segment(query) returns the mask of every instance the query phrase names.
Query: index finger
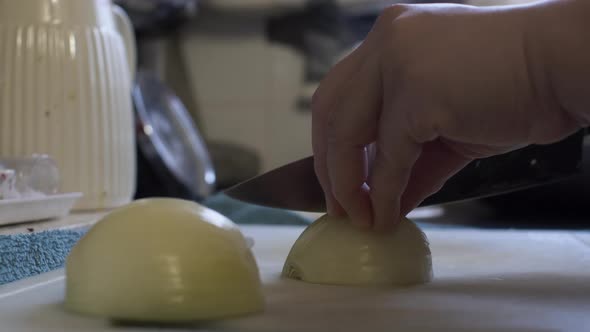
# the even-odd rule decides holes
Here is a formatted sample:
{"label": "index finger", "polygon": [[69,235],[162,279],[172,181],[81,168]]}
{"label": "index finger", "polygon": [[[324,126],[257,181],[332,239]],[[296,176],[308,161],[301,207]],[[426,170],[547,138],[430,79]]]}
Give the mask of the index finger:
{"label": "index finger", "polygon": [[314,94],[312,101],[312,145],[314,157],[314,165],[316,174],[325,194],[326,202],[329,214],[338,215],[344,214],[344,210],[333,195],[331,183],[328,172],[327,164],[328,138],[328,124],[331,114],[336,111],[336,108],[339,103],[345,85],[358,70],[362,63],[361,45],[334,66],[322,81]]}
{"label": "index finger", "polygon": [[375,140],[379,115],[381,108],[381,78],[379,68],[378,54],[365,58],[362,66],[353,79],[349,81],[338,104],[338,110],[330,115],[328,133],[327,167],[333,194],[349,216],[355,223],[369,226],[372,222],[372,212],[368,187],[366,183],[368,171],[366,147]]}

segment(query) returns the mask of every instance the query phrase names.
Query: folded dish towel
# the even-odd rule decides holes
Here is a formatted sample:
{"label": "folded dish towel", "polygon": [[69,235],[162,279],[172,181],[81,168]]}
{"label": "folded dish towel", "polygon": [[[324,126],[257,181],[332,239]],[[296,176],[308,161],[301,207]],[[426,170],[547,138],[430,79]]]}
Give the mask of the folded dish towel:
{"label": "folded dish towel", "polygon": [[[0,285],[63,267],[66,258],[71,249],[75,244],[86,232],[88,228],[79,228],[77,229],[62,229],[46,231],[35,233],[7,235],[0,235]],[[216,195],[207,200],[203,204],[225,215],[238,224],[277,224],[306,225],[310,220],[288,211],[260,207],[242,203],[223,195]]]}

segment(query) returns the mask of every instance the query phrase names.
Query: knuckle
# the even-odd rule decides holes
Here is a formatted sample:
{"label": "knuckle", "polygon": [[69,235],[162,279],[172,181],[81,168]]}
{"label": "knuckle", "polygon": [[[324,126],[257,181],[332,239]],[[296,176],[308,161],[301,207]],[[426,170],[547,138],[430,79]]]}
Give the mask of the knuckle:
{"label": "knuckle", "polygon": [[382,11],[376,20],[375,29],[382,34],[388,35],[397,31],[403,24],[406,20],[401,17],[409,11],[411,5],[403,4],[395,4],[388,7]]}
{"label": "knuckle", "polygon": [[398,71],[403,71],[406,64],[411,63],[415,61],[414,56],[411,51],[414,46],[407,45],[415,45],[415,31],[420,25],[415,23],[415,10],[410,11],[410,5],[396,4],[383,11],[377,19],[373,30],[369,35],[375,48],[379,49],[384,64],[388,67],[393,67]]}
{"label": "knuckle", "polygon": [[379,16],[377,20],[377,22],[383,23],[388,22],[386,23],[390,23],[404,13],[409,9],[409,5],[405,4],[394,4],[385,8]]}
{"label": "knuckle", "polygon": [[416,108],[407,111],[406,116],[407,128],[409,136],[415,141],[419,143],[423,143],[434,139],[437,135],[438,130],[437,123],[434,121],[432,116],[430,116],[420,108]]}
{"label": "knuckle", "polygon": [[[448,108],[443,105],[439,102],[436,102],[436,98],[434,96],[426,98],[429,102],[414,102],[411,107],[402,108],[406,114],[402,117],[405,122],[405,127],[410,138],[417,143],[425,143],[433,140],[441,136],[446,130],[452,121],[452,117]],[[405,98],[410,100],[413,98]]]}

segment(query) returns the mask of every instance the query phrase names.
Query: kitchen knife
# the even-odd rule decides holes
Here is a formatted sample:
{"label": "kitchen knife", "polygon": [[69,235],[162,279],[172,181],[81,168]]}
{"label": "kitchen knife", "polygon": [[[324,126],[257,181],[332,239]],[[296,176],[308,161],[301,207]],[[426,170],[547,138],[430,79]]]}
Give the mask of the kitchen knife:
{"label": "kitchen knife", "polygon": [[[547,184],[568,178],[581,172],[581,167],[584,132],[581,131],[559,142],[549,145],[533,145],[500,155],[473,161],[447,181],[443,188],[423,201],[419,206],[435,205],[487,197]],[[313,156],[296,161],[235,185],[225,191],[228,196],[249,203],[269,207],[312,212],[326,212],[326,206],[323,191],[315,174]]]}

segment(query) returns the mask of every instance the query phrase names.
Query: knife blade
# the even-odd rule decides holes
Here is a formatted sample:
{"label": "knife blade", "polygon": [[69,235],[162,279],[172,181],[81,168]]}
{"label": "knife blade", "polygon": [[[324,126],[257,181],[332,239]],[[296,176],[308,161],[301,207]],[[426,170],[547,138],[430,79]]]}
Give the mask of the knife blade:
{"label": "knife blade", "polygon": [[[543,185],[566,179],[581,172],[582,151],[584,132],[581,131],[561,141],[550,145],[533,145],[496,156],[475,160],[449,179],[439,191],[425,199],[419,206],[444,204],[493,196]],[[224,191],[228,196],[244,202],[267,207],[312,212],[325,212],[326,208],[323,190],[315,174],[313,155],[285,165],[240,183]]]}

